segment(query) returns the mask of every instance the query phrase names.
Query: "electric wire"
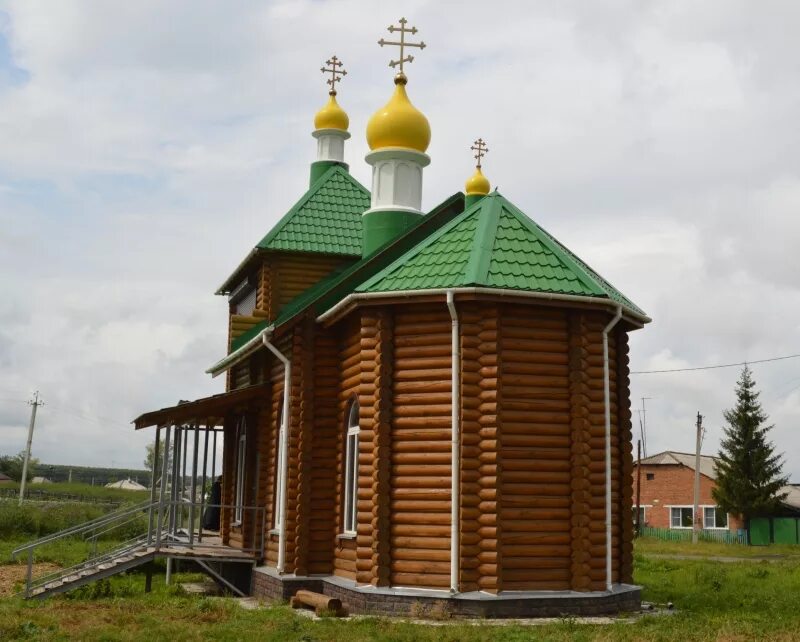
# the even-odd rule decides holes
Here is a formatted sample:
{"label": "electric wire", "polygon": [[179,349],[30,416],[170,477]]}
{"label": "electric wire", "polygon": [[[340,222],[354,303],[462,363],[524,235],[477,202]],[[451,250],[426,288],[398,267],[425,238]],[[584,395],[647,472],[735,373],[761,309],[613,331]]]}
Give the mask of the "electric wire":
{"label": "electric wire", "polygon": [[631,375],[671,373],[717,369],[727,368],[748,365],[752,365],[778,361],[796,358],[800,358],[800,354],[789,355],[757,360],[752,360],[734,363],[682,368],[642,371],[634,371],[630,372]]}

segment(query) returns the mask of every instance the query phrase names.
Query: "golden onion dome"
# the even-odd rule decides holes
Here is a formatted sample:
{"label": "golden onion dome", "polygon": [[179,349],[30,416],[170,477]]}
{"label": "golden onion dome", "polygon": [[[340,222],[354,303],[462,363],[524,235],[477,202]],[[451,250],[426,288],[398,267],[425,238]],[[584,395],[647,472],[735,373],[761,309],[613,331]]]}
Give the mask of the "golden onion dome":
{"label": "golden onion dome", "polygon": [[316,114],[314,120],[315,129],[334,129],[347,131],[349,124],[349,118],[347,114],[341,107],[336,100],[336,92],[332,91],[328,102]]}
{"label": "golden onion dome", "polygon": [[429,146],[431,135],[430,125],[425,115],[413,106],[406,93],[405,86],[407,82],[405,75],[399,73],[395,78],[395,90],[389,102],[373,114],[367,125],[367,141],[371,150],[394,147],[412,149],[424,153]]}
{"label": "golden onion dome", "polygon": [[489,194],[491,186],[489,181],[483,174],[480,167],[477,167],[472,176],[466,181],[465,185],[466,195],[485,195]]}

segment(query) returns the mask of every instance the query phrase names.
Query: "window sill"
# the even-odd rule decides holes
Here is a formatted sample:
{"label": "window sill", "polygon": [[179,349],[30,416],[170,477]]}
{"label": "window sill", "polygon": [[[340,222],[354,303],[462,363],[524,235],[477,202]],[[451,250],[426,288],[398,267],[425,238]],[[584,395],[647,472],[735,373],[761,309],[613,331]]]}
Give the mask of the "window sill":
{"label": "window sill", "polygon": [[275,536],[279,536],[280,534],[280,529],[278,528],[273,528],[268,531],[268,535]]}
{"label": "window sill", "polygon": [[357,537],[357,533],[341,533],[336,536],[337,541],[338,540],[349,540],[354,539]]}

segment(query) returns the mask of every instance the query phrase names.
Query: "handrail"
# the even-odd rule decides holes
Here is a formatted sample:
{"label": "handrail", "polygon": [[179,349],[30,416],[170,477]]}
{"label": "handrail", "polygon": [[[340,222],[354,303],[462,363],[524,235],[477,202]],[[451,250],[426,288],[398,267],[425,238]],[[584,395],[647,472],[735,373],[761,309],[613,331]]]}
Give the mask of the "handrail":
{"label": "handrail", "polygon": [[[146,531],[97,555],[97,541],[100,536],[130,523],[135,519],[135,514],[147,510],[165,510],[168,515],[186,505],[183,499],[164,502],[147,501],[41,538],[18,547],[12,551],[12,558],[27,550],[27,562],[28,566],[24,592],[25,597],[30,597],[34,589],[45,588],[52,582],[86,571],[94,572],[102,564],[111,562],[127,554],[143,551],[170,556],[168,551],[162,552],[159,545],[152,546],[154,531],[149,523]],[[62,538],[85,534],[84,540],[93,544],[86,559],[68,568],[63,568],[33,579],[32,572],[34,549]],[[242,552],[263,557],[266,543],[266,506],[241,506],[241,510],[251,514],[250,521],[252,539],[249,546],[233,547],[220,543],[205,542],[196,544],[203,548],[235,548]],[[166,548],[195,548],[191,535],[196,530],[202,529],[202,513],[199,520],[185,526],[169,526],[169,519],[160,530],[156,529],[159,540],[164,542]],[[236,504],[203,504],[204,508],[234,509]]]}
{"label": "handrail", "polygon": [[10,552],[13,560],[20,553],[68,536],[74,535],[92,530],[97,527],[102,526],[117,519],[143,510],[149,508],[154,505],[148,500],[124,510],[114,511],[105,515],[86,522],[43,537],[18,547]]}

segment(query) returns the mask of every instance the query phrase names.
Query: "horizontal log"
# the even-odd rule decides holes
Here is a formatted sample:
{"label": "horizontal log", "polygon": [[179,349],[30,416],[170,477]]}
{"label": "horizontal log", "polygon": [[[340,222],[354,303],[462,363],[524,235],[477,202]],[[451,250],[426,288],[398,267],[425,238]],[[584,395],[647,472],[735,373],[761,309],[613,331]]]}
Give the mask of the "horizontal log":
{"label": "horizontal log", "polygon": [[447,537],[423,537],[407,536],[391,535],[390,542],[393,549],[407,548],[431,550],[449,550],[450,545],[449,530]]}
{"label": "horizontal log", "polygon": [[424,573],[414,573],[398,572],[392,569],[391,582],[392,586],[399,587],[416,587],[445,588],[449,586],[449,573],[442,574]]}
{"label": "horizontal log", "polygon": [[445,562],[449,563],[450,557],[450,553],[449,549],[433,549],[411,548],[393,548],[391,554],[393,559],[399,561],[409,560],[414,561],[430,561]]}
{"label": "horizontal log", "polygon": [[342,606],[341,600],[310,591],[301,589],[292,597],[290,603],[292,608],[300,608],[304,606],[312,607],[318,615],[327,612],[335,614],[338,617],[346,614]]}

